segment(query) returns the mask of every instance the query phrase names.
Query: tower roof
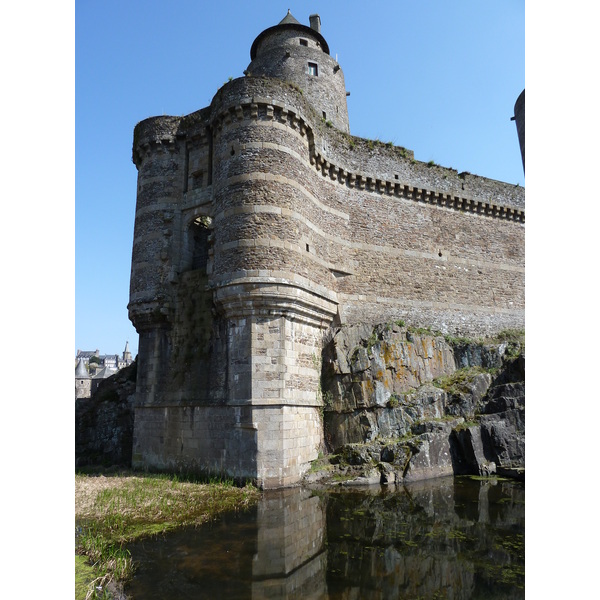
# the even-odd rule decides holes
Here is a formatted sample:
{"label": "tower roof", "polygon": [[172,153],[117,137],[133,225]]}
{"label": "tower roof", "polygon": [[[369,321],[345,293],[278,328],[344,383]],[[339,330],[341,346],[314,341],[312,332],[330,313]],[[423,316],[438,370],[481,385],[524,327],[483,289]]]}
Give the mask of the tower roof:
{"label": "tower roof", "polygon": [[310,35],[314,37],[319,41],[321,49],[327,54],[329,55],[329,47],[326,41],[320,32],[308,26],[301,24],[291,13],[288,8],[288,12],[284,18],[276,25],[266,29],[257,36],[252,45],[250,53],[251,55],[251,60],[255,59],[258,46],[264,37],[280,29],[297,29],[304,32],[306,35]]}
{"label": "tower roof", "polygon": [[301,23],[294,18],[289,9],[288,8],[288,12],[286,16],[282,19],[278,25],[291,24],[301,25]]}
{"label": "tower roof", "polygon": [[88,378],[90,377],[85,366],[84,361],[80,358],[78,361],[76,368],[75,374],[75,378],[81,379],[84,378]]}
{"label": "tower roof", "polygon": [[118,372],[116,371],[118,370],[107,367],[103,367],[98,373],[91,378],[95,380],[102,379],[106,379]]}

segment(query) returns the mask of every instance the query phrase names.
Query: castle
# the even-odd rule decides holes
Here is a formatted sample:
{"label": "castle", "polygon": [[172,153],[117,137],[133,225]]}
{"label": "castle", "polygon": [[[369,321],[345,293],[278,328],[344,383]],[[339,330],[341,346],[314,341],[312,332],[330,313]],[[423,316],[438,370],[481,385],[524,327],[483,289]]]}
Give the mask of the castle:
{"label": "castle", "polygon": [[83,351],[78,349],[76,357],[75,380],[75,398],[90,398],[96,391],[101,381],[115,374],[121,369],[130,365],[133,361],[127,340],[122,356],[116,355],[100,355],[99,350],[91,351]]}
{"label": "castle", "polygon": [[334,327],[361,322],[374,324],[397,320],[455,335],[488,335],[507,328],[524,328],[524,188],[415,160],[411,150],[351,136],[343,71],[329,53],[318,14],[310,16],[310,26],[302,25],[289,12],[280,23],[261,32],[252,44],[246,76],[225,83],[207,107],[183,117],[163,116],[146,119],[135,126],[133,152],[138,179],[130,291],[129,316],[139,334],[139,344],[133,453],[134,468],[217,472],[256,480],[264,489],[297,484],[322,447],[321,349],[325,338]]}

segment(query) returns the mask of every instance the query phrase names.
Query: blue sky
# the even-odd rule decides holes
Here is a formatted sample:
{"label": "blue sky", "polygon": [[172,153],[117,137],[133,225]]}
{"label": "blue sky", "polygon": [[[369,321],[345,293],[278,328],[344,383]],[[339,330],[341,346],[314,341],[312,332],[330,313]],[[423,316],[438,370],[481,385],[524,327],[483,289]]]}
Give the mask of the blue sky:
{"label": "blue sky", "polygon": [[333,0],[311,3],[296,1],[217,2],[140,0],[77,0],[75,10],[75,348],[111,353],[122,352],[126,340],[135,354],[139,339],[127,316],[130,267],[136,193],[136,170],[131,160],[132,133],[136,122],[153,115],[184,115],[208,105],[219,87],[230,77],[241,77],[250,60],[250,47],[257,34],[280,21],[289,9],[300,22],[307,24],[309,15],[317,11],[321,17],[323,34],[345,73],[351,134],[387,141],[413,149],[416,158],[507,182],[525,184],[515,125],[510,119],[516,99],[525,86],[524,1],[439,0],[366,2],[353,0]]}

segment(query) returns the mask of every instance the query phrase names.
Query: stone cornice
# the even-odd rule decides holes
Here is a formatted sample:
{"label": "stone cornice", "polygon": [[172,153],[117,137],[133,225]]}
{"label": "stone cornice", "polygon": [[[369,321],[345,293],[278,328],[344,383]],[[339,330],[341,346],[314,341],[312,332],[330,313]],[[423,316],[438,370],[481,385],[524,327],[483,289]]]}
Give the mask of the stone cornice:
{"label": "stone cornice", "polygon": [[284,316],[289,319],[303,322],[324,329],[328,328],[337,312],[337,302],[294,283],[278,278],[242,277],[214,287],[214,301],[227,318],[253,316]]}

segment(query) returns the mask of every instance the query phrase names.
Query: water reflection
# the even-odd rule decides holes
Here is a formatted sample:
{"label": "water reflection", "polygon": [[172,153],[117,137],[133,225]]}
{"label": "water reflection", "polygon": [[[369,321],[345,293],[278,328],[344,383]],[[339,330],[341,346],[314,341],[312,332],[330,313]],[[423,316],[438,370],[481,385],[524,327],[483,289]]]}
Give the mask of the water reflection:
{"label": "water reflection", "polygon": [[318,491],[295,489],[267,493],[256,508],[244,514],[224,516],[219,522],[196,529],[188,529],[133,545],[130,549],[138,568],[128,591],[134,599],[277,598],[341,599],[434,598],[462,599],[473,598],[524,598],[524,485],[514,482],[485,482],[448,478],[413,484],[397,491],[378,488]]}

